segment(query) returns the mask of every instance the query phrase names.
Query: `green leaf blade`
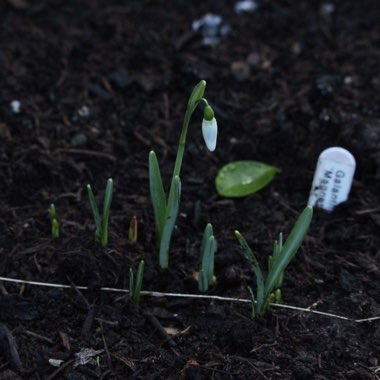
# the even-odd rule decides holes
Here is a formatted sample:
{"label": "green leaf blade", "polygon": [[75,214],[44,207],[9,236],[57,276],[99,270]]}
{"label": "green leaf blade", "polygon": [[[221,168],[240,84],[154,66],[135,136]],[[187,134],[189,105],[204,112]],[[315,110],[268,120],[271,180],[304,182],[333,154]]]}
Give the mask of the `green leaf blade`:
{"label": "green leaf blade", "polygon": [[181,184],[180,179],[177,175],[173,181],[169,197],[167,208],[167,213],[164,226],[162,233],[160,247],[159,258],[159,262],[162,269],[168,268],[168,253],[172,234],[176,221],[179,209],[181,189]]}
{"label": "green leaf blade", "polygon": [[143,260],[141,260],[138,268],[137,275],[136,284],[134,290],[134,296],[133,294],[134,302],[135,306],[138,306],[140,302],[141,292],[142,285],[143,281],[144,270],[145,264]]}
{"label": "green leaf blade", "polygon": [[95,222],[96,230],[95,234],[97,239],[100,239],[100,236],[102,228],[102,223],[99,211],[94,194],[93,193],[91,185],[88,184],[87,187],[88,196],[91,209],[93,214],[94,220]]}
{"label": "green leaf blade", "polygon": [[133,300],[133,296],[135,287],[134,282],[134,275],[133,270],[131,267],[129,270],[129,295],[131,299],[132,300]]}
{"label": "green leaf blade", "polygon": [[215,183],[218,194],[225,197],[243,197],[258,191],[268,184],[280,170],[280,169],[270,165],[256,161],[237,161],[228,164],[221,168],[216,177]]}
{"label": "green leaf blade", "polygon": [[206,243],[213,234],[213,228],[211,224],[212,223],[208,223],[205,228],[203,236],[201,243],[200,252],[200,260],[202,263],[205,250]]}
{"label": "green leaf blade", "polygon": [[60,230],[59,223],[57,219],[52,219],[51,222],[51,234],[53,239],[57,239],[59,238]]}
{"label": "green leaf blade", "polygon": [[246,257],[250,262],[256,277],[257,295],[256,306],[256,310],[258,313],[262,312],[265,305],[264,290],[264,278],[259,264],[253,252],[245,239],[240,233],[239,231],[235,231],[235,236],[243,249]]}
{"label": "green leaf blade", "polygon": [[251,314],[253,320],[256,317],[256,313],[257,305],[253,291],[251,287],[248,287],[248,291],[250,295],[251,303]]}
{"label": "green leaf blade", "polygon": [[155,222],[159,243],[161,240],[163,231],[165,223],[167,204],[166,206],[166,198],[163,186],[160,170],[157,158],[155,152],[151,151],[149,154],[149,174],[150,194],[152,202],[154,213]]}
{"label": "green leaf blade", "polygon": [[102,246],[106,246],[108,242],[108,229],[110,210],[111,205],[112,201],[113,189],[113,181],[110,177],[107,182],[105,194],[104,199],[103,207],[101,234],[101,244]]}
{"label": "green leaf blade", "polygon": [[54,204],[53,203],[49,205],[48,211],[49,217],[51,220],[56,219],[56,209]]}
{"label": "green leaf blade", "polygon": [[216,246],[216,242],[214,236],[210,236],[208,240],[206,241],[205,245],[204,254],[202,260],[201,268],[204,272],[205,273],[208,284],[208,285],[212,284],[213,280],[214,268],[214,263]]}
{"label": "green leaf blade", "polygon": [[208,290],[208,285],[207,277],[204,271],[202,270],[201,269],[198,275],[198,287],[200,292],[202,293],[206,293]]}
{"label": "green leaf blade", "polygon": [[283,246],[280,254],[274,258],[271,269],[268,275],[265,286],[265,294],[268,295],[270,294],[284,271],[291,261],[297,252],[309,228],[312,219],[313,213],[313,209],[311,206],[307,206],[303,211],[297,220],[288,238]]}

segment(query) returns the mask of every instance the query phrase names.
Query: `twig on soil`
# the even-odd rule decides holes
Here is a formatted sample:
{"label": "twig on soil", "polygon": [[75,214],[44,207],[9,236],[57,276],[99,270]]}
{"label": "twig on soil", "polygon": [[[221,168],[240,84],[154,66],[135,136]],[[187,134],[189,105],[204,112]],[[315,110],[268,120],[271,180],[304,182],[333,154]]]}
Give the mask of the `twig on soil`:
{"label": "twig on soil", "polygon": [[108,366],[110,371],[112,372],[113,370],[112,362],[108,348],[105,338],[104,334],[103,325],[101,321],[100,323],[101,331],[104,348],[106,354]]}
{"label": "twig on soil", "polygon": [[[211,367],[204,365],[196,364],[198,365],[194,365],[194,367],[198,367],[206,370],[218,373],[230,376],[234,376],[234,377],[242,375],[242,373],[240,372],[232,372],[224,370],[216,369],[218,368]],[[265,379],[267,379],[266,377]]]}
{"label": "twig on soil", "polygon": [[48,377],[47,380],[52,380],[54,379],[62,372],[74,362],[74,360],[70,360],[63,364]]}
{"label": "twig on soil", "polygon": [[89,337],[90,333],[93,323],[95,315],[95,308],[94,306],[90,306],[87,313],[85,320],[83,324],[81,332],[81,336],[86,338]]}
{"label": "twig on soil", "polygon": [[144,315],[147,319],[152,325],[159,333],[164,340],[164,342],[169,344],[172,347],[176,347],[177,344],[175,342],[165,330],[161,324],[158,320],[153,314],[149,313],[145,313]]}
{"label": "twig on soil", "polygon": [[12,334],[7,327],[7,326],[2,323],[0,323],[0,347],[1,351],[5,353],[5,355],[10,362],[18,369],[22,369],[22,366],[20,358],[15,341]]}
{"label": "twig on soil", "polygon": [[72,281],[69,276],[66,276],[71,285],[71,289],[72,287],[78,295],[83,301],[86,306],[86,307],[88,311],[91,307],[90,303],[88,301],[84,296],[80,290],[86,290],[89,288],[85,287],[77,287]]}
{"label": "twig on soil", "polygon": [[9,365],[9,361],[5,361],[1,366],[0,364],[0,372],[1,374],[3,370]]}
{"label": "twig on soil", "polygon": [[108,378],[109,375],[113,373],[112,372],[111,370],[106,370],[101,376],[100,378],[99,376],[99,380],[102,380]]}
{"label": "twig on soil", "polygon": [[344,320],[360,323],[364,322],[368,322],[376,320],[380,320],[380,316],[370,317],[372,318],[359,319],[355,319],[338,315],[330,313],[313,310],[311,310],[307,308],[301,308],[294,306],[290,305],[278,304],[271,304],[271,306],[276,307],[283,308],[305,312],[327,316],[339,319]]}
{"label": "twig on soil", "polygon": [[25,330],[21,332],[23,333],[30,336],[42,341],[46,342],[50,344],[54,344],[53,340],[47,337],[33,332],[28,330]]}
{"label": "twig on soil", "polygon": [[380,211],[380,207],[375,208],[362,210],[359,210],[354,213],[357,215],[363,215],[373,213],[379,212]]}
{"label": "twig on soil", "polygon": [[62,344],[64,348],[68,351],[71,351],[71,348],[68,334],[62,331],[59,331],[59,335],[62,341]]}
{"label": "twig on soil", "polygon": [[[170,293],[150,291],[141,291],[142,295],[157,297],[172,297],[183,298],[202,299],[222,301],[244,303],[250,303],[251,301],[247,299],[234,298],[218,296],[192,294]],[[272,307],[295,310],[302,312],[316,314],[339,319],[358,323],[369,322],[380,320],[380,316],[376,316],[363,319],[355,319],[330,313],[302,308],[290,305],[270,303]],[[13,283],[26,284],[37,286],[41,286],[57,288],[72,289],[71,285],[48,283],[15,279],[0,276],[0,281],[13,282]],[[109,292],[116,292],[129,294],[129,290],[107,287],[103,287],[99,290]],[[88,290],[89,288],[85,286],[75,286],[75,290]]]}
{"label": "twig on soil", "polygon": [[269,378],[257,367],[252,363],[250,359],[244,357],[234,355],[229,357],[236,358],[238,360],[243,361],[247,363],[263,378],[266,380],[269,380]]}
{"label": "twig on soil", "polygon": [[87,150],[82,149],[64,148],[59,148],[53,153],[62,153],[75,154],[89,156],[93,156],[107,159],[111,161],[116,161],[116,157],[110,154],[102,152]]}
{"label": "twig on soil", "polygon": [[4,295],[8,295],[8,291],[7,290],[1,282],[0,285],[0,294]]}
{"label": "twig on soil", "polygon": [[284,202],[280,201],[279,200],[279,204],[285,208],[286,209],[293,213],[294,215],[298,216],[299,214],[299,212],[298,211],[294,209],[290,206]]}

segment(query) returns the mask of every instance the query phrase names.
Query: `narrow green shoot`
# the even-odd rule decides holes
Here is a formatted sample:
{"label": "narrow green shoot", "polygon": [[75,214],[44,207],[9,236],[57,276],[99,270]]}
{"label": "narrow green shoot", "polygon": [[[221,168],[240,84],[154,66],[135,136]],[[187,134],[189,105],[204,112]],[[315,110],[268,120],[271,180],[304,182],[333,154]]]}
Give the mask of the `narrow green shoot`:
{"label": "narrow green shoot", "polygon": [[262,316],[267,310],[270,303],[280,303],[282,296],[280,288],[282,284],[285,270],[297,252],[309,228],[312,219],[313,211],[312,206],[307,206],[303,211],[297,220],[285,244],[282,243],[282,234],[280,234],[278,240],[275,242],[273,254],[268,261],[268,274],[265,280],[259,264],[254,254],[246,241],[239,231],[235,231],[235,235],[244,251],[246,258],[250,261],[252,269],[256,278],[256,297],[254,297],[252,290],[250,290],[252,305],[252,316],[255,317],[257,315]]}
{"label": "narrow green shoot", "polygon": [[176,175],[172,184],[167,207],[165,218],[166,218],[163,227],[160,245],[159,258],[159,263],[162,268],[168,268],[169,255],[168,255],[172,232],[173,232],[179,209],[180,198],[181,192],[181,185],[180,178]]}
{"label": "narrow green shoot", "polygon": [[60,234],[60,227],[56,214],[56,209],[54,204],[50,204],[49,209],[48,207],[48,212],[51,223],[51,235],[52,239],[58,239]]}
{"label": "narrow green shoot", "polygon": [[52,219],[56,219],[57,218],[56,215],[56,209],[54,204],[53,203],[51,204],[50,205],[48,209],[49,218],[52,220]]}
{"label": "narrow green shoot", "polygon": [[[273,252],[272,256],[268,256],[268,269],[269,273],[272,270],[274,261],[277,256],[281,253],[283,245],[283,235],[284,234],[280,233],[278,238],[274,243]],[[275,288],[279,289],[282,285],[284,277],[284,271],[279,275],[278,280],[275,285]]]}
{"label": "narrow green shoot", "polygon": [[58,239],[60,234],[60,227],[59,223],[57,219],[52,219],[51,222],[51,233],[52,239]]}
{"label": "narrow green shoot", "polygon": [[158,246],[160,245],[162,234],[163,228],[165,224],[166,216],[166,208],[167,210],[166,198],[162,182],[161,175],[157,158],[155,152],[151,151],[149,155],[149,176],[150,190],[151,200],[153,205],[155,222],[156,227],[157,241]]}
{"label": "narrow green shoot", "polygon": [[129,240],[133,243],[137,242],[138,238],[138,222],[136,216],[133,216],[130,222],[130,224],[128,232],[128,236]]}
{"label": "narrow green shoot", "polygon": [[198,285],[200,292],[204,293],[208,291],[209,287],[213,282],[214,272],[214,260],[216,248],[216,241],[213,234],[213,226],[209,223],[205,228],[201,244],[200,253],[200,259],[201,263],[198,280]]}
{"label": "narrow green shoot", "polygon": [[213,234],[213,228],[211,223],[208,223],[205,228],[202,239],[200,249],[200,259],[202,263],[204,255],[206,244],[206,243]]}
{"label": "narrow green shoot", "polygon": [[179,210],[181,187],[180,175],[185,148],[187,134],[190,121],[193,113],[200,103],[204,103],[204,122],[202,125],[202,131],[207,147],[212,150],[215,150],[217,131],[217,126],[213,111],[206,100],[203,96],[205,91],[206,83],[203,79],[195,86],[189,99],[186,112],[184,118],[177,151],[177,154],[168,195],[165,192],[162,181],[158,160],[154,151],[149,152],[149,172],[150,194],[153,207],[156,230],[157,244],[159,248],[159,263],[162,268],[168,268],[169,262],[169,251],[172,233],[175,225]]}
{"label": "narrow green shoot", "polygon": [[274,289],[275,285],[278,281],[282,274],[293,258],[297,252],[309,228],[312,219],[313,213],[313,209],[311,206],[307,206],[298,218],[285,243],[282,247],[281,251],[274,259],[272,268],[269,272],[265,285],[265,293],[270,294]]}
{"label": "narrow green shoot", "polygon": [[143,280],[144,270],[144,262],[145,261],[141,260],[138,268],[136,281],[135,281],[133,269],[131,268],[130,267],[129,274],[129,279],[130,287],[129,289],[130,293],[130,298],[134,306],[138,307],[140,302],[142,284]]}
{"label": "narrow green shoot", "polygon": [[251,266],[256,278],[256,294],[255,313],[260,315],[265,309],[265,305],[264,282],[264,277],[261,270],[260,266],[253,252],[245,239],[240,233],[239,231],[235,231],[235,236],[238,240],[242,248],[246,257],[250,262]]}
{"label": "narrow green shoot", "polygon": [[256,302],[255,297],[253,291],[251,287],[248,287],[248,290],[251,302],[251,316],[253,320],[256,316]]}
{"label": "narrow green shoot", "polygon": [[106,188],[103,205],[102,215],[100,215],[99,209],[97,205],[96,200],[94,195],[90,184],[87,185],[87,189],[89,200],[90,205],[93,215],[95,223],[96,228],[95,233],[95,238],[104,248],[108,243],[108,229],[110,210],[111,205],[112,201],[113,185],[113,181],[110,177],[107,182]]}

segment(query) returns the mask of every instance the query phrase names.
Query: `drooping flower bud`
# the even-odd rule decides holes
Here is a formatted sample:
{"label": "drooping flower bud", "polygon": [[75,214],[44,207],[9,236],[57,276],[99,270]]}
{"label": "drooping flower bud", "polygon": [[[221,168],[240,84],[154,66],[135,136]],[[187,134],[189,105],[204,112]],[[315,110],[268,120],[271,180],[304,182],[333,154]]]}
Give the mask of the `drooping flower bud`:
{"label": "drooping flower bud", "polygon": [[206,105],[204,109],[204,116],[202,124],[202,131],[203,137],[207,147],[211,152],[215,150],[216,146],[217,136],[218,129],[216,120],[214,116],[214,112],[210,105]]}

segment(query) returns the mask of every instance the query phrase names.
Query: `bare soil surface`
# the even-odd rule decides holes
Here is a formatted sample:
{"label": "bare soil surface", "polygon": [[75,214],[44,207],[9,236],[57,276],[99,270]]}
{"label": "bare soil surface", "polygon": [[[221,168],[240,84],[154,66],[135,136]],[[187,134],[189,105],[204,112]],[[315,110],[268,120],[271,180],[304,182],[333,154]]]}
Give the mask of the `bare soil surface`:
{"label": "bare soil surface", "polygon": [[[69,285],[69,289],[0,282],[0,379],[330,379],[380,379],[380,321],[358,323],[352,320],[380,316],[380,107],[380,11],[376,1],[261,1],[253,13],[235,14],[233,1],[116,1],[8,0],[0,3],[0,277]],[[287,233],[306,204],[318,155],[329,146],[344,146],[357,158],[357,170],[349,201],[329,214],[316,209],[310,232],[286,274],[283,289],[283,303],[345,316],[348,320],[274,307],[264,318],[250,319],[250,304],[197,299],[143,296],[140,308],[133,307],[126,293],[99,290],[103,287],[129,289],[128,270],[145,259],[144,290],[178,293],[199,294],[193,274],[199,267],[199,247],[205,223],[212,222],[218,243],[215,268],[216,282],[208,294],[226,297],[248,298],[247,286],[255,286],[253,275],[232,233],[238,228],[246,237],[264,266],[278,232]],[[186,103],[193,86],[201,79],[207,80],[206,96],[213,107],[220,127],[216,152],[208,152],[201,137],[202,112],[196,112],[191,122],[181,178],[183,186],[180,214],[172,240],[169,271],[159,269],[148,180],[148,152],[155,149],[166,185],[170,179]],[[272,183],[258,193],[239,199],[222,199],[215,190],[214,179],[219,169],[228,162],[248,159],[262,161],[282,168]],[[103,249],[94,240],[94,224],[86,193],[86,183],[91,183],[100,203],[108,177],[113,177],[115,190],[111,211],[109,245]],[[192,22],[210,12],[223,16],[224,32],[214,46],[203,46],[201,33],[192,31]],[[51,240],[47,207],[54,202],[62,229],[60,239]],[[140,233],[136,245],[128,240],[129,222],[136,214]],[[78,353],[90,360],[79,363]]]}

